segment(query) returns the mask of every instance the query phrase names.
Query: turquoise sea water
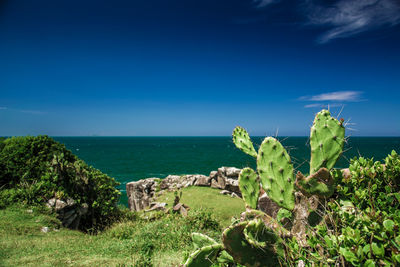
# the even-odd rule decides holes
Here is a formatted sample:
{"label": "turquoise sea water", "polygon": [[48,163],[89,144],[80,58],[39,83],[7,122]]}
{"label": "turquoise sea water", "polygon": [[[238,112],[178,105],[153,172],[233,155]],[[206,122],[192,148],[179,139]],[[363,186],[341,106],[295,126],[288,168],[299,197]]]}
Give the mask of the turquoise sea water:
{"label": "turquoise sea water", "polygon": [[[240,168],[248,166],[255,168],[255,160],[251,157],[238,150],[232,142],[231,137],[53,137],[58,141],[65,144],[67,148],[89,164],[113,177],[122,184],[118,187],[122,192],[121,202],[126,204],[125,186],[127,182],[149,177],[158,177],[163,178],[170,174],[201,174],[208,175],[211,171],[223,166],[232,166]],[[345,147],[345,153],[336,166],[341,167],[347,167],[349,159],[355,156],[373,157],[377,160],[383,159],[393,149],[400,153],[400,137],[351,137]],[[292,158],[295,168],[303,172],[308,172],[309,167],[308,162],[310,154],[307,137],[280,137],[279,139],[287,149]],[[257,149],[263,138],[257,136],[253,141]]]}

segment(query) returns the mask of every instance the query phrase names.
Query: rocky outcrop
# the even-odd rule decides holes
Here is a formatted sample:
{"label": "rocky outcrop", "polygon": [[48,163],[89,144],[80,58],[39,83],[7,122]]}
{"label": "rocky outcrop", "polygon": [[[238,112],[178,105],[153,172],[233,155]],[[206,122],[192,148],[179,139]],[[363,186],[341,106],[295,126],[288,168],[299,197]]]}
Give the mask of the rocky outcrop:
{"label": "rocky outcrop", "polygon": [[130,210],[139,211],[149,207],[151,202],[152,202],[155,195],[156,188],[161,179],[157,178],[148,178],[146,179],[140,180],[136,182],[131,182],[126,184],[126,190],[128,198],[128,205]]}
{"label": "rocky outcrop", "polygon": [[126,190],[128,198],[128,203],[130,210],[139,211],[149,208],[151,203],[153,202],[157,192],[172,191],[191,186],[204,186],[227,190],[232,197],[241,196],[238,184],[238,177],[241,170],[234,167],[221,167],[216,171],[212,171],[209,176],[196,174],[192,175],[185,175],[181,176],[177,175],[170,175],[163,179],[157,178],[149,178],[141,180],[135,182],[131,182],[126,185]]}
{"label": "rocky outcrop", "polygon": [[57,213],[57,218],[61,221],[63,226],[69,228],[74,229],[78,229],[82,217],[87,214],[88,210],[88,206],[85,202],[82,205],[78,205],[72,198],[68,198],[65,200],[54,198],[48,199],[47,206],[51,209]]}
{"label": "rocky outcrop", "polygon": [[235,193],[239,195],[241,195],[238,184],[238,179],[241,169],[240,169],[233,167],[222,167],[215,171],[211,172],[210,175],[211,183],[211,187],[230,191]]}

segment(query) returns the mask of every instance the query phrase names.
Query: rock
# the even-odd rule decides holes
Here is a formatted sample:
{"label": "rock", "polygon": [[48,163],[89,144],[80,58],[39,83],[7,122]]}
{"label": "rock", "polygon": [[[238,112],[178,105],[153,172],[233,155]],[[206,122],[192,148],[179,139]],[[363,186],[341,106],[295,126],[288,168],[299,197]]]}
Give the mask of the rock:
{"label": "rock", "polygon": [[343,178],[347,180],[351,178],[351,173],[349,169],[350,168],[346,168],[341,170],[342,172]]}
{"label": "rock", "polygon": [[230,195],[231,193],[231,192],[227,190],[223,190],[218,193],[225,195]]}
{"label": "rock", "polygon": [[239,188],[238,180],[229,178],[226,179],[225,190],[227,190],[233,192],[240,196],[241,196],[241,192]]}
{"label": "rock", "polygon": [[50,231],[49,227],[42,227],[41,230],[41,232],[46,233],[48,233]]}
{"label": "rock", "polygon": [[79,227],[82,216],[86,215],[88,211],[89,207],[87,203],[83,203],[82,205],[78,205],[75,200],[71,198],[63,199],[52,198],[47,201],[46,205],[50,208],[57,213],[57,217],[61,222],[63,226],[72,229],[78,229]]}
{"label": "rock", "polygon": [[198,175],[196,179],[196,182],[193,184],[196,186],[210,186],[211,182],[210,181],[210,177],[203,175]]}
{"label": "rock", "polygon": [[65,201],[58,199],[57,199],[55,203],[55,210],[56,212],[62,210],[66,207],[67,207],[67,203]]}
{"label": "rock", "polygon": [[237,179],[238,179],[239,175],[241,171],[242,170],[234,167],[225,167],[225,175],[230,178]]}
{"label": "rock", "polygon": [[152,211],[161,210],[165,210],[165,208],[167,204],[168,203],[152,202],[150,205],[150,209],[144,211]]}
{"label": "rock", "polygon": [[219,185],[217,181],[217,180],[212,179],[211,182],[211,188],[222,189]]}
{"label": "rock", "polygon": [[266,193],[265,193],[259,198],[258,203],[258,209],[262,211],[268,215],[273,218],[276,218],[276,216],[280,208],[277,204],[268,197]]}
{"label": "rock", "polygon": [[[126,184],[126,190],[128,198],[128,205],[130,210],[139,211],[149,207],[150,203],[152,202],[157,184],[159,180],[158,178],[149,178],[141,180],[135,182],[131,182]],[[160,187],[163,185],[160,183]]]}
{"label": "rock", "polygon": [[236,193],[232,192],[230,196],[233,198],[240,198]]}

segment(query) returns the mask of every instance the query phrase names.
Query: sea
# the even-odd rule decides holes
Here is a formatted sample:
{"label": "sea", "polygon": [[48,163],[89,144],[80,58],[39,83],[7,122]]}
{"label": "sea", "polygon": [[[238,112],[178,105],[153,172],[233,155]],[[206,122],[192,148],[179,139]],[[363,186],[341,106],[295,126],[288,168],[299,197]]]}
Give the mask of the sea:
{"label": "sea", "polygon": [[[116,179],[121,185],[117,188],[122,192],[120,203],[126,205],[127,199],[125,188],[126,183],[139,180],[144,178],[155,177],[164,178],[169,175],[198,174],[206,175],[222,166],[231,166],[239,168],[248,167],[256,168],[255,159],[236,148],[232,141],[231,137],[54,137],[54,139],[62,143],[75,154],[89,164]],[[351,158],[361,156],[382,161],[393,149],[400,153],[400,137],[350,137],[345,145],[343,154],[335,167],[342,168],[348,167]],[[277,137],[286,148],[293,161],[295,169],[307,173],[309,169],[310,150],[308,137]],[[256,150],[257,150],[264,137],[252,137]]]}

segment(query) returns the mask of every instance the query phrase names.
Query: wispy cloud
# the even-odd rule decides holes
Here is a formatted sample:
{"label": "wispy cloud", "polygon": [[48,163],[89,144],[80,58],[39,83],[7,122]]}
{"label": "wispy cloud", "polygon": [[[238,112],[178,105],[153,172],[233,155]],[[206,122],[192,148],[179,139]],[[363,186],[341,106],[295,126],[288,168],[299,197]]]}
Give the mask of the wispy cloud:
{"label": "wispy cloud", "polygon": [[337,103],[331,104],[326,104],[318,103],[314,103],[312,104],[308,104],[303,107],[308,108],[320,108],[337,107],[341,107],[345,105],[341,104],[335,104]]}
{"label": "wispy cloud", "polygon": [[[349,37],[360,33],[384,27],[394,26],[400,24],[400,0],[341,0],[331,1],[309,0],[300,0],[298,2],[302,12],[306,19],[302,24],[314,26],[326,27],[325,31],[316,41],[321,44],[327,43],[333,39]],[[275,2],[279,2],[279,0],[252,0],[256,8],[264,8]]]}
{"label": "wispy cloud", "polygon": [[35,110],[18,110],[19,112],[31,114],[38,115],[46,114],[46,112]]}
{"label": "wispy cloud", "polygon": [[46,114],[46,112],[37,110],[33,110],[17,109],[5,107],[0,106],[0,110],[8,110],[14,112],[18,112],[25,113],[29,114],[38,115]]}
{"label": "wispy cloud", "polygon": [[253,0],[253,1],[256,5],[257,8],[260,8],[265,7],[273,3],[279,2],[279,0]]}
{"label": "wispy cloud", "polygon": [[359,91],[335,91],[337,92],[332,92],[326,93],[310,96],[303,96],[299,98],[299,100],[310,101],[337,101],[352,102],[356,102],[364,100],[361,97],[363,92]]}
{"label": "wispy cloud", "polygon": [[320,43],[326,43],[336,38],[345,38],[359,33],[386,26],[393,26],[400,23],[400,1],[396,0],[340,0],[332,5],[327,5],[317,4],[312,0],[306,0],[306,8],[307,16],[311,25],[325,25],[331,28],[319,37],[317,41]]}

